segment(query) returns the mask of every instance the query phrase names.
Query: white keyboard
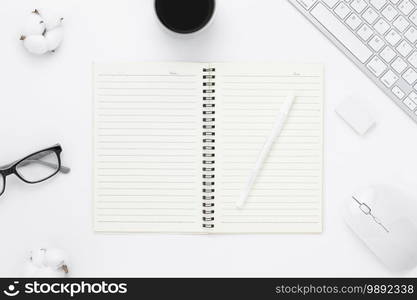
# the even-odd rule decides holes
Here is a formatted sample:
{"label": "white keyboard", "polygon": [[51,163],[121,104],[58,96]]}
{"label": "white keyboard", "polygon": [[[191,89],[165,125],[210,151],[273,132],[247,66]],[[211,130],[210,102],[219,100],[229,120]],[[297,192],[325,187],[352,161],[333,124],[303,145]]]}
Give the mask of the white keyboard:
{"label": "white keyboard", "polygon": [[295,6],[333,42],[366,74],[417,123],[417,51],[416,47],[417,35],[417,0],[288,0]]}

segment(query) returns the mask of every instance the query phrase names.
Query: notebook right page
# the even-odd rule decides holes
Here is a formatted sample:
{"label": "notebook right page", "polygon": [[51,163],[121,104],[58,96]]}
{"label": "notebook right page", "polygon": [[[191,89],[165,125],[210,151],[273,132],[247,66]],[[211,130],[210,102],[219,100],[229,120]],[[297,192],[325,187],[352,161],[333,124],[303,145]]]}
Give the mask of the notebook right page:
{"label": "notebook right page", "polygon": [[[214,65],[216,78],[216,196],[215,231],[222,233],[313,233],[322,231],[322,181],[323,149],[323,66],[310,64],[236,64],[220,63]],[[276,121],[280,109],[288,94],[293,91],[297,96],[283,129],[266,160],[248,199],[243,208],[238,209],[235,204],[254,166],[260,152]]]}

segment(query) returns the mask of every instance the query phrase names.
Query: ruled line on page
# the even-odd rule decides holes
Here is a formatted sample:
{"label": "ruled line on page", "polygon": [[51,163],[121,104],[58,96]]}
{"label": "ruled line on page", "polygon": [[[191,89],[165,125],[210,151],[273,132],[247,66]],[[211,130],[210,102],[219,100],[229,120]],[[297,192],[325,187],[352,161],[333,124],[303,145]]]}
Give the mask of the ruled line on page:
{"label": "ruled line on page", "polygon": [[180,95],[156,94],[97,94],[97,97],[119,97],[117,98],[124,97],[140,97],[153,98],[151,97],[158,98],[165,98],[176,97],[185,98],[187,97],[196,98],[195,95],[184,94]]}
{"label": "ruled line on page", "polygon": [[163,84],[191,84],[196,82],[194,81],[188,81],[170,80],[97,80],[96,82],[97,84],[120,83],[143,83],[150,84],[148,83]]}
{"label": "ruled line on page", "polygon": [[321,76],[317,75],[276,75],[264,74],[260,75],[250,74],[224,74],[223,77],[230,78],[230,77],[243,78],[268,78],[321,78]]}
{"label": "ruled line on page", "polygon": [[175,77],[197,77],[197,75],[195,74],[140,74],[122,73],[98,73],[100,74],[96,74],[96,76],[101,77]]}
{"label": "ruled line on page", "polygon": [[121,221],[103,220],[96,220],[96,222],[103,223],[131,223],[150,224],[192,224],[197,223],[194,221],[162,221],[164,220],[156,221]]}
{"label": "ruled line on page", "polygon": [[221,221],[221,223],[228,224],[318,224],[322,222],[318,221]]}

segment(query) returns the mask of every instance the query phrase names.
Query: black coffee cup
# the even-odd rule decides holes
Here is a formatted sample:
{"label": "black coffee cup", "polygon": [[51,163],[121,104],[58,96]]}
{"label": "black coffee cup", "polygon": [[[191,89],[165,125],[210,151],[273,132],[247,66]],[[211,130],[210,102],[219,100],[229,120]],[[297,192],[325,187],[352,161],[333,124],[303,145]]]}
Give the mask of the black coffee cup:
{"label": "black coffee cup", "polygon": [[182,34],[188,34],[196,32],[205,27],[210,21],[213,16],[215,9],[215,0],[155,0],[155,8],[158,18],[165,27],[174,32]]}

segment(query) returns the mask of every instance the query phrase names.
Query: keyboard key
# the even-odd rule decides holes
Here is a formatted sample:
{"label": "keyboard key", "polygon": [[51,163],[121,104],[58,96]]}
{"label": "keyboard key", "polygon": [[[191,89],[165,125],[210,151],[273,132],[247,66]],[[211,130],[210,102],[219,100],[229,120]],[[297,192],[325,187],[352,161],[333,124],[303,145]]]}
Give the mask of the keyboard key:
{"label": "keyboard key", "polygon": [[413,102],[410,98],[407,97],[403,102],[411,111],[413,111],[417,108],[417,104]]}
{"label": "keyboard key", "polygon": [[408,0],[403,0],[399,5],[398,7],[400,11],[406,15],[407,15],[414,9],[414,5]]}
{"label": "keyboard key", "polygon": [[354,30],[356,30],[362,22],[360,18],[354,13],[352,13],[345,21],[348,26]]}
{"label": "keyboard key", "polygon": [[391,5],[388,5],[382,12],[383,16],[389,21],[391,21],[398,15],[398,11]]}
{"label": "keyboard key", "polygon": [[374,26],[375,29],[379,34],[383,35],[387,32],[390,27],[390,26],[384,19],[380,18]]}
{"label": "keyboard key", "polygon": [[367,7],[367,3],[363,0],[353,0],[352,4],[351,2],[351,6],[356,12],[360,13]]}
{"label": "keyboard key", "polygon": [[305,9],[309,10],[314,4],[317,0],[297,0]]}
{"label": "keyboard key", "polygon": [[410,56],[408,59],[408,60],[412,65],[415,68],[417,68],[417,53],[415,50]]}
{"label": "keyboard key", "polygon": [[369,44],[372,49],[377,52],[385,45],[383,40],[377,36],[376,35],[370,40]]}
{"label": "keyboard key", "polygon": [[390,70],[388,70],[388,71],[381,79],[381,80],[384,84],[386,86],[389,88],[395,84],[399,78],[395,73]]}
{"label": "keyboard key", "polygon": [[335,8],[335,12],[340,18],[344,19],[351,11],[349,7],[343,2],[342,2]]}
{"label": "keyboard key", "polygon": [[370,0],[371,5],[373,5],[377,10],[381,10],[383,6],[387,3],[387,0]]}
{"label": "keyboard key", "polygon": [[380,55],[383,59],[385,61],[388,63],[390,63],[396,55],[395,51],[394,51],[388,46],[387,46],[381,51]]}
{"label": "keyboard key", "polygon": [[387,34],[385,37],[388,42],[389,43],[393,46],[397,45],[398,43],[401,39],[401,37],[395,30],[391,29]]}
{"label": "keyboard key", "polygon": [[366,22],[370,23],[368,24],[373,24],[376,20],[378,18],[378,14],[377,13],[374,9],[370,8],[368,8],[362,15]]}
{"label": "keyboard key", "polygon": [[342,23],[323,5],[323,4],[319,3],[312,9],[311,13],[315,19],[316,19],[342,44],[360,61],[364,63],[371,57],[372,53],[346,26]]}
{"label": "keyboard key", "polygon": [[413,69],[409,68],[402,76],[409,84],[413,84],[417,79],[417,74]]}
{"label": "keyboard key", "polygon": [[398,86],[394,86],[392,90],[393,93],[397,98],[402,99],[404,98],[405,94]]}
{"label": "keyboard key", "polygon": [[359,28],[358,32],[357,32],[360,37],[365,41],[366,41],[373,35],[373,31],[372,30],[368,25],[364,24]]}
{"label": "keyboard key", "polygon": [[415,43],[417,40],[417,30],[413,27],[411,27],[406,31],[405,36],[411,43]]}
{"label": "keyboard key", "polygon": [[378,10],[381,10],[385,5],[389,1],[385,0],[370,0],[370,4]]}
{"label": "keyboard key", "polygon": [[409,56],[408,55],[413,49],[411,45],[404,40],[404,41],[401,42],[396,49],[403,57]]}
{"label": "keyboard key", "polygon": [[399,16],[393,23],[393,24],[400,32],[404,32],[407,27],[408,27],[410,23],[402,16]]}
{"label": "keyboard key", "polygon": [[417,9],[416,11],[412,13],[409,17],[409,20],[415,25],[417,25]]}
{"label": "keyboard key", "polygon": [[394,70],[400,74],[406,69],[408,65],[407,64],[402,58],[398,57],[397,57],[391,65],[391,66]]}
{"label": "keyboard key", "polygon": [[417,94],[413,92],[412,92],[408,95],[408,99],[409,97],[413,102],[417,104]]}
{"label": "keyboard key", "polygon": [[367,66],[370,71],[376,76],[378,77],[384,72],[387,67],[377,56],[374,56],[368,64]]}

